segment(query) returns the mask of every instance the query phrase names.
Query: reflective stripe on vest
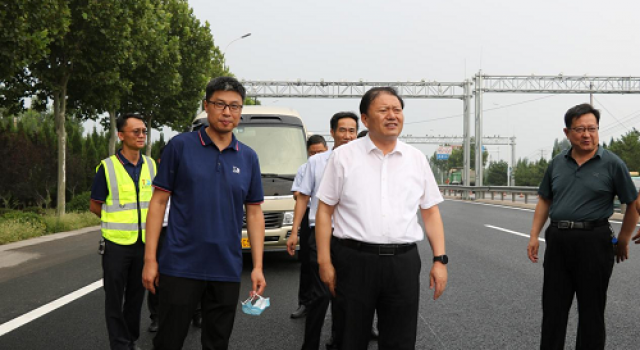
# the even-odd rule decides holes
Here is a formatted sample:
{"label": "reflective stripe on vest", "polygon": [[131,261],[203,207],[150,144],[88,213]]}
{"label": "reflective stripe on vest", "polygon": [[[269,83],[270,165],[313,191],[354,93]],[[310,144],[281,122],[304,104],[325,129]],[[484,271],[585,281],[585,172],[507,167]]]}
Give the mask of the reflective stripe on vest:
{"label": "reflective stripe on vest", "polygon": [[[130,245],[137,241],[140,226],[143,243],[145,240],[146,217],[152,193],[151,185],[156,172],[155,163],[150,157],[142,156],[146,165],[142,167],[138,183],[138,193],[137,197],[133,180],[117,157],[112,156],[101,161],[105,168],[105,174],[109,191],[107,199],[102,205],[102,233],[105,238],[115,243],[123,245]],[[139,227],[138,220],[138,209],[139,207],[141,223]],[[136,201],[140,203],[138,208]]]}

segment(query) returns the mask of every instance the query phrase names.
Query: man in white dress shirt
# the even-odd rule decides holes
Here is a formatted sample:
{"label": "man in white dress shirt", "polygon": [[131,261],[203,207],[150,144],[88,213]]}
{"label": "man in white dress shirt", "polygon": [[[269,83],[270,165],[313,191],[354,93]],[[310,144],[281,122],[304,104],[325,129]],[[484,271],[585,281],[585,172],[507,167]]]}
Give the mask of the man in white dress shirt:
{"label": "man in white dress shirt", "polygon": [[[434,262],[430,272],[430,288],[434,289],[434,299],[438,298],[446,288],[447,278],[444,231],[442,221],[437,204],[443,200],[426,158],[420,151],[397,140],[403,128],[403,100],[392,87],[377,87],[366,92],[360,103],[361,120],[369,131],[368,135],[334,151],[326,166],[317,196],[320,200],[315,219],[319,269],[321,278],[344,307],[344,335],[342,349],[356,350],[367,349],[374,312],[378,313],[379,350],[415,349],[419,303],[421,262],[416,243],[424,238],[424,233],[418,222],[416,214],[419,209],[434,257]],[[332,216],[334,229],[332,235]]]}

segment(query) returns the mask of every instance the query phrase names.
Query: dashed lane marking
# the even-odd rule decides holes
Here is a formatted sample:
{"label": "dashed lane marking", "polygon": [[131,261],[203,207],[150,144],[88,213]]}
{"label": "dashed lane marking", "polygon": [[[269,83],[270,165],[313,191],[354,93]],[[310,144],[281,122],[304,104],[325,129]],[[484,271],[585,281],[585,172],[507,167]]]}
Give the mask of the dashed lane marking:
{"label": "dashed lane marking", "polygon": [[45,315],[57,309],[94,291],[103,286],[103,280],[101,279],[93,283],[64,296],[49,303],[0,325],[0,337],[20,327]]}
{"label": "dashed lane marking", "polygon": [[[501,231],[516,235],[528,238],[530,238],[530,235],[515,231],[491,225],[486,224],[483,226],[490,228]],[[545,242],[545,239],[543,238],[539,238],[538,237],[539,241]]]}

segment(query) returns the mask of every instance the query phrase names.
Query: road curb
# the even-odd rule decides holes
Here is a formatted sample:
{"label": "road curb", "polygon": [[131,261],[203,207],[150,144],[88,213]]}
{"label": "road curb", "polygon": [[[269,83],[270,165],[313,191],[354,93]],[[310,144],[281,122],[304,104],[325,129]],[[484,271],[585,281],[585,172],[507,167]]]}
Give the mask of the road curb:
{"label": "road curb", "polygon": [[97,231],[100,230],[100,226],[90,226],[92,227],[87,227],[73,231],[61,232],[33,238],[21,241],[0,245],[0,252],[5,251],[26,247],[56,240],[64,238]]}

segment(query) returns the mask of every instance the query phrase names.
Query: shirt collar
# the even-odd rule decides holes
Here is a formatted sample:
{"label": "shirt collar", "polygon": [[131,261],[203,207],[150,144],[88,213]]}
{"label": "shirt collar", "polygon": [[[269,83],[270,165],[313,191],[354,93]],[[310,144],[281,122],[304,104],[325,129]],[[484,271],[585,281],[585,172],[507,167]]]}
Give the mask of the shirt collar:
{"label": "shirt collar", "polygon": [[[205,130],[206,126],[202,125],[198,132],[201,145],[204,146],[213,145],[211,146],[217,147],[213,142]],[[239,151],[239,142],[235,136],[232,131],[232,140],[228,146],[224,149],[229,149],[237,151]]]}
{"label": "shirt collar", "polygon": [[116,156],[123,166],[127,165],[128,164],[132,166],[141,166],[144,162],[144,158],[141,154],[140,157],[140,161],[137,165],[133,165],[128,159],[124,157],[122,153],[122,149],[120,149],[116,152]]}
{"label": "shirt collar", "polygon": [[[366,153],[370,153],[374,150],[379,150],[382,154],[382,152],[372,141],[369,136],[370,135],[367,135],[363,137],[364,146],[366,151]],[[405,146],[403,142],[399,140],[398,139],[394,148],[389,154],[393,154],[397,152],[398,153],[402,155],[403,154],[404,146]]]}
{"label": "shirt collar", "polygon": [[[602,158],[603,153],[603,149],[599,144],[596,152],[592,158],[589,159],[599,158]],[[573,146],[568,149],[567,149],[565,154],[564,155],[565,158],[573,158],[571,155],[571,154],[573,147]]]}

